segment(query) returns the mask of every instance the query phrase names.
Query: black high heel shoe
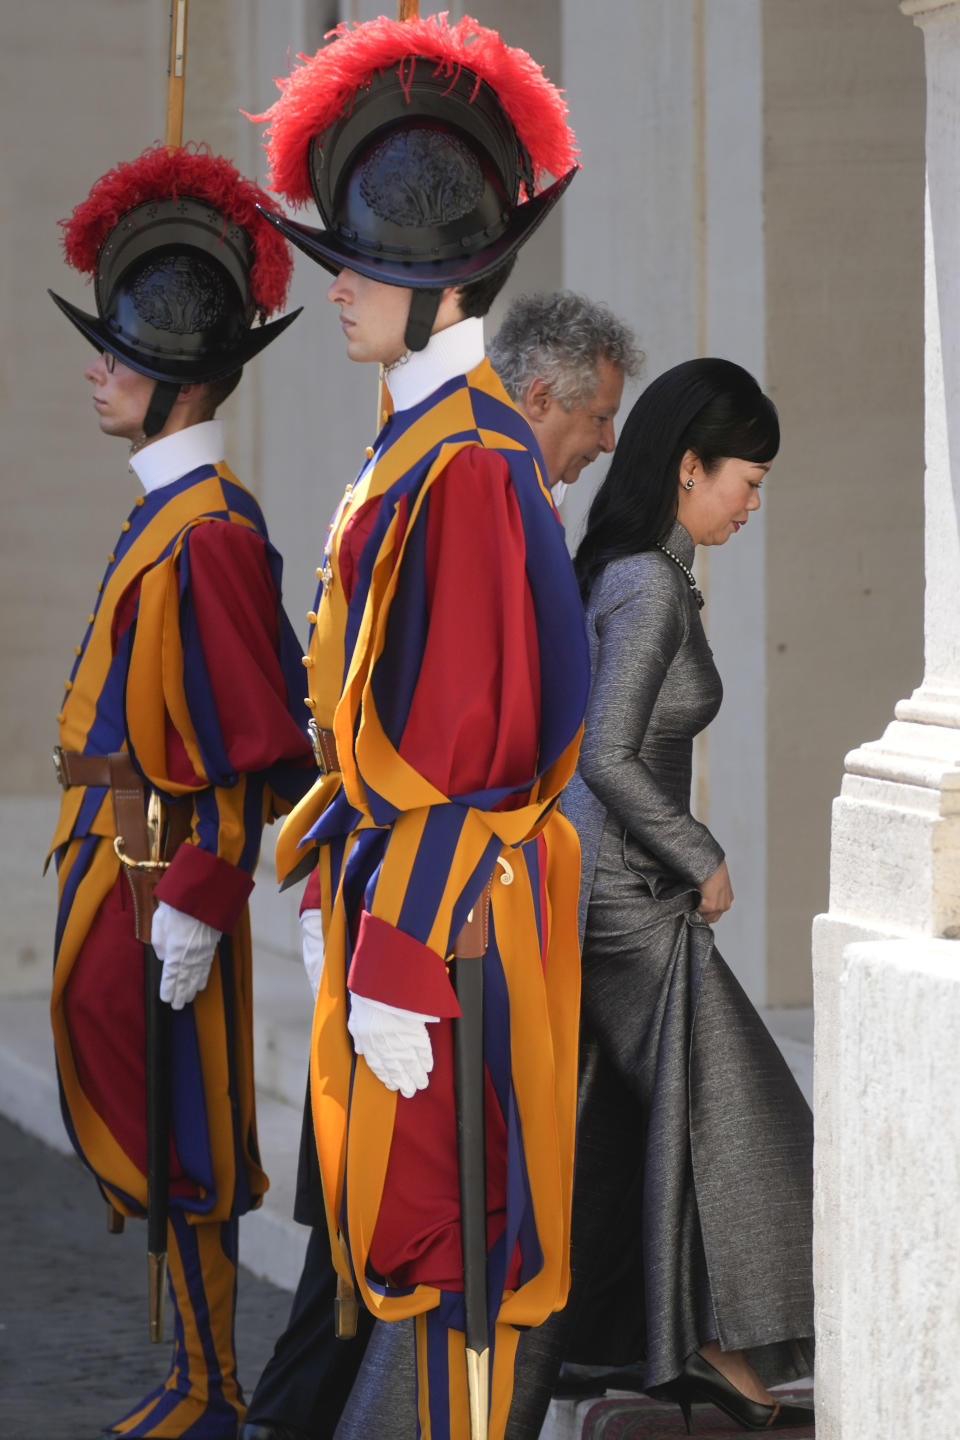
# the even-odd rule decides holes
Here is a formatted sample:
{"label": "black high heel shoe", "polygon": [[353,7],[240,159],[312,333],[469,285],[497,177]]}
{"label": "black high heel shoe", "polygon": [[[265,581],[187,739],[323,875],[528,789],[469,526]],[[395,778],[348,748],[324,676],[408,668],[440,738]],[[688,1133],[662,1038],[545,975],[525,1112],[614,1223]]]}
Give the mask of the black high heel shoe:
{"label": "black high heel shoe", "polygon": [[691,1405],[696,1401],[713,1404],[745,1429],[755,1431],[784,1429],[810,1425],[814,1419],[812,1409],[802,1405],[776,1403],[768,1405],[752,1400],[739,1390],[697,1351],[686,1358],[682,1373],[673,1380],[651,1388],[648,1393],[655,1397],[674,1401],[681,1408],[688,1435],[692,1435]]}

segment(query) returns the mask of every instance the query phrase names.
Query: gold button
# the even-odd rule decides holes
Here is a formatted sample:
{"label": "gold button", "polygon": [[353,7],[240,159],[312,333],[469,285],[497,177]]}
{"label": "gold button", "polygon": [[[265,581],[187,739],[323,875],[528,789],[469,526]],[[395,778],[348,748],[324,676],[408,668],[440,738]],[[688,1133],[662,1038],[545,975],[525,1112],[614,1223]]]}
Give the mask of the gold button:
{"label": "gold button", "polygon": [[64,689],[68,692],[72,691],[73,686],[73,682],[68,678],[64,683]]}
{"label": "gold button", "polygon": [[129,531],[131,527],[129,520],[124,520],[121,526],[121,530],[124,534]]}
{"label": "gold button", "polygon": [[308,655],[302,656],[302,663],[305,668],[310,668],[314,665],[314,661],[312,657]]}
{"label": "gold button", "polygon": [[92,611],[88,616],[88,625],[92,625],[95,620],[95,615]]}
{"label": "gold button", "polygon": [[365,449],[365,454],[367,459],[373,459],[375,452],[372,446],[368,445]]}
{"label": "gold button", "polygon": [[75,648],[75,653],[78,657],[82,655],[83,651],[82,646],[78,645]]}
{"label": "gold button", "polygon": [[381,413],[381,423],[385,425],[389,417],[389,413],[385,408]]}
{"label": "gold button", "polygon": [[116,560],[116,556],[114,552],[110,552],[107,558],[109,564],[113,564]]}
{"label": "gold button", "polygon": [[317,702],[313,698],[307,697],[304,701],[305,705],[309,708],[314,709]]}
{"label": "gold button", "polygon": [[136,505],[139,507],[145,504],[145,496],[139,496],[136,500]]}
{"label": "gold button", "polygon": [[317,620],[317,612],[311,610],[306,613],[306,619],[309,624],[316,624]]}
{"label": "gold button", "polygon": [[58,723],[62,723],[64,719],[64,713],[65,712],[61,711],[56,714],[56,719]]}
{"label": "gold button", "polygon": [[315,572],[317,580],[322,579],[323,575],[323,566],[317,566]]}
{"label": "gold button", "polygon": [[97,590],[98,594],[102,593],[103,589],[103,583],[102,581],[98,583]]}

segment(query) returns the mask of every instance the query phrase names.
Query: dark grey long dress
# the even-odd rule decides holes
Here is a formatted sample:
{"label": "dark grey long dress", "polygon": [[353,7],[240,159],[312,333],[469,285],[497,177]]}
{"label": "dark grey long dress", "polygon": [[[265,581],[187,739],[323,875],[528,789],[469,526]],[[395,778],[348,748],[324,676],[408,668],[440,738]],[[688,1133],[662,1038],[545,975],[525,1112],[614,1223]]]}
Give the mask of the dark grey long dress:
{"label": "dark grey long dress", "polygon": [[[643,1367],[647,1386],[678,1375],[686,1356],[710,1340],[745,1351],[767,1385],[809,1374],[813,1356],[811,1241],[812,1124],[809,1108],[765,1027],[714,945],[712,931],[698,915],[698,885],[718,868],[724,851],[690,812],[693,738],[719,710],[722,689],[691,589],[680,567],[658,550],[611,562],[594,586],[587,609],[593,680],[579,770],[562,798],[582,844],[581,928],[583,941],[581,1068],[573,1231],[573,1287],[567,1308],[522,1340],[508,1440],[535,1440],[562,1360]],[[664,544],[691,567],[695,546],[678,523]]]}

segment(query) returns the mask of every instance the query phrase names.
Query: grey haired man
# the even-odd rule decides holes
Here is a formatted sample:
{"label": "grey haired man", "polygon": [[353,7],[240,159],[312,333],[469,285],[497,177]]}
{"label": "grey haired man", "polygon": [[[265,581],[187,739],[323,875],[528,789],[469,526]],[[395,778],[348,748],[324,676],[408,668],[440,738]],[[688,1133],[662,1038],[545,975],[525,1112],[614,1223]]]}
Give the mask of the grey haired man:
{"label": "grey haired man", "polygon": [[527,418],[538,441],[552,486],[573,484],[587,464],[615,447],[614,420],[620,405],[625,378],[636,376],[643,358],[630,327],[617,319],[607,305],[567,291],[519,296],[509,307],[499,331],[488,347],[489,358],[509,394]]}

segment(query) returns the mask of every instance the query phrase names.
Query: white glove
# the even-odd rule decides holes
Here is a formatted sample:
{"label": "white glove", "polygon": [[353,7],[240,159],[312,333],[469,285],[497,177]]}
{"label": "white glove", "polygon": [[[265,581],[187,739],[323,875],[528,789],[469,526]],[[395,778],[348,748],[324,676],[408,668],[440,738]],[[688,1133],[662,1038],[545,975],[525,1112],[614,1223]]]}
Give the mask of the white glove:
{"label": "white glove", "polygon": [[322,929],[322,912],[318,909],[305,909],[300,915],[303,964],[316,1002],[322,974],[324,959],[324,949]]}
{"label": "white glove", "polygon": [[214,954],[221,932],[160,900],[153,917],[151,936],[152,945],[163,965],[159,997],[177,1011],[185,1007],[207,984]]}
{"label": "white glove", "polygon": [[357,1054],[362,1055],[377,1078],[390,1090],[399,1090],[403,1098],[411,1098],[417,1090],[427,1088],[429,1072],[433,1069],[432,1045],[426,1027],[428,1023],[438,1023],[439,1018],[400,1008],[350,992],[351,1004],[348,1027]]}

